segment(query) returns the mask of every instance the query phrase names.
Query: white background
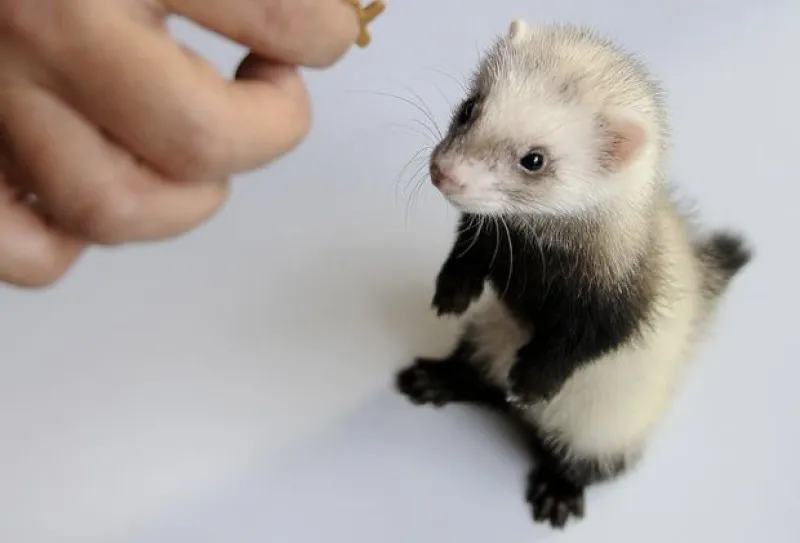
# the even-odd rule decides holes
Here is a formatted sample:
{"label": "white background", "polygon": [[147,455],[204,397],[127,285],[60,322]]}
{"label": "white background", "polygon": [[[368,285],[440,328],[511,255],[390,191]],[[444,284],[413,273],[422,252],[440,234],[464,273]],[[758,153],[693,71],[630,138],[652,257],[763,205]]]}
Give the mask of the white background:
{"label": "white background", "polygon": [[[36,293],[0,288],[0,541],[12,543],[111,542],[317,543],[537,541],[543,539],[624,543],[800,541],[800,420],[797,253],[798,160],[800,5],[795,0],[647,2],[568,0],[552,3],[527,1],[395,0],[374,27],[374,44],[365,51],[355,50],[333,71],[307,75],[317,111],[313,135],[298,151],[269,168],[240,179],[225,211],[201,230],[172,243],[93,252],[55,289]],[[442,124],[461,90],[455,81],[471,71],[479,50],[520,14],[533,23],[558,18],[592,24],[643,55],[666,85],[674,119],[673,178],[713,225],[734,225],[745,231],[757,249],[757,259],[736,282],[718,324],[642,468],[617,484],[591,491],[585,520],[558,536],[533,525],[522,498],[527,460],[504,429],[486,415],[461,406],[439,411],[411,407],[390,390],[394,372],[417,353],[439,354],[451,343],[455,326],[434,320],[428,309],[433,279],[449,245],[455,214],[426,182],[408,207],[414,165],[397,181],[405,162],[427,142],[419,133],[422,113],[389,93],[415,100],[412,90],[422,96]],[[177,32],[229,74],[242,51],[180,24]]]}

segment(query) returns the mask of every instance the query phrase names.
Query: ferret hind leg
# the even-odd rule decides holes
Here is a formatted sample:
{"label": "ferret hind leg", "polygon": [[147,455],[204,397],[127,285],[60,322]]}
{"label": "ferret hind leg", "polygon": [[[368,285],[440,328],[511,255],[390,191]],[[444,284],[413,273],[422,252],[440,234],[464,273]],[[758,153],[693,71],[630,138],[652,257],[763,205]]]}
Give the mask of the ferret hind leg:
{"label": "ferret hind leg", "polygon": [[567,454],[541,437],[537,432],[531,430],[530,440],[534,449],[535,465],[529,473],[526,498],[532,509],[535,522],[549,523],[555,528],[564,528],[569,518],[582,518],[585,513],[585,491],[588,487],[614,478],[625,472],[628,467],[628,461],[623,457],[605,460],[582,458]]}

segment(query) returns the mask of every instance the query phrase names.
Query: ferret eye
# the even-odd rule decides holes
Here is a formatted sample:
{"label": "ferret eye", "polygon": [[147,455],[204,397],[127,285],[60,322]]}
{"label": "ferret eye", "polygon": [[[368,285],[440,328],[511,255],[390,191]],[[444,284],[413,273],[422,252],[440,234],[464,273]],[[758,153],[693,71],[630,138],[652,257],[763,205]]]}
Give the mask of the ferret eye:
{"label": "ferret eye", "polygon": [[464,102],[459,111],[457,118],[457,124],[462,125],[468,123],[472,119],[477,101],[475,98],[470,98]]}
{"label": "ferret eye", "polygon": [[538,151],[536,152],[532,152],[521,158],[519,163],[522,168],[528,172],[534,173],[542,170],[546,164],[546,158],[544,154]]}

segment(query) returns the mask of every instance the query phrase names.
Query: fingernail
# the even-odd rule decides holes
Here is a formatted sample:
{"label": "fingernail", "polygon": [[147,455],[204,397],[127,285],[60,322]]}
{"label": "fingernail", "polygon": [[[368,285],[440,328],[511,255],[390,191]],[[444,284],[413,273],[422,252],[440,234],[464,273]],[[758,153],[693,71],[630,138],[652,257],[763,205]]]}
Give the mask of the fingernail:
{"label": "fingernail", "polygon": [[286,77],[297,73],[296,67],[289,65],[275,62],[258,56],[251,53],[242,61],[237,70],[235,75],[235,79],[240,80],[256,80],[275,84],[279,84],[285,81]]}

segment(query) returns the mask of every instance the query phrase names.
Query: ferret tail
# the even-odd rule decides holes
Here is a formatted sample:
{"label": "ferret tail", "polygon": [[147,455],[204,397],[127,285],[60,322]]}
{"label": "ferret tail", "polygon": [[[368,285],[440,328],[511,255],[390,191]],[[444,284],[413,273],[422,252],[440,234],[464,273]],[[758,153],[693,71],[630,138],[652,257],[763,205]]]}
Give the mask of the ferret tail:
{"label": "ferret tail", "polygon": [[701,263],[704,276],[703,280],[705,292],[713,297],[721,295],[731,281],[751,260],[754,255],[741,235],[725,231],[712,233],[709,237],[696,243],[696,254]]}

